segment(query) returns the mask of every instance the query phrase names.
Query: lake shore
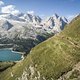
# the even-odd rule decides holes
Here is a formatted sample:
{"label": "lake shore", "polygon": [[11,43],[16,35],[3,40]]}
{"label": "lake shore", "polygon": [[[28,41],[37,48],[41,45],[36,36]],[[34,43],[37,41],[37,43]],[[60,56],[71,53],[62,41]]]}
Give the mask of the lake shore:
{"label": "lake shore", "polygon": [[1,50],[10,50],[15,53],[20,53],[18,54],[24,55],[26,53],[24,52],[20,52],[11,50],[14,48],[4,48],[0,49]]}
{"label": "lake shore", "polygon": [[[23,61],[24,59],[25,52],[20,52],[11,50],[14,48],[4,48],[0,49],[1,50],[10,50],[12,52],[14,53],[12,54],[17,53],[21,55],[21,60],[15,61],[5,61],[6,62],[17,62],[15,63]],[[5,62],[3,61],[1,61],[1,62]]]}

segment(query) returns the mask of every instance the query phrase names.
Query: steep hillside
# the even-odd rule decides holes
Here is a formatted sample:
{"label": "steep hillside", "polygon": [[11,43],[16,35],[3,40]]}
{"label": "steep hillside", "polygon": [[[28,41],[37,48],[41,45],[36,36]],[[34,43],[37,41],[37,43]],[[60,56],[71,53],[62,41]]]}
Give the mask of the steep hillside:
{"label": "steep hillside", "polygon": [[80,62],[78,63],[74,66],[72,70],[61,76],[58,80],[80,80]]}
{"label": "steep hillside", "polygon": [[[0,74],[0,80],[58,80],[60,77],[61,76],[69,71],[71,71],[73,69],[74,65],[78,63],[80,60],[80,16],[79,16],[68,25],[66,27],[63,32],[62,32],[51,38],[50,38],[44,42],[43,42],[35,47],[31,50],[29,55],[24,59],[26,60],[21,61],[14,66],[9,68]],[[64,80],[66,80],[65,78]]]}

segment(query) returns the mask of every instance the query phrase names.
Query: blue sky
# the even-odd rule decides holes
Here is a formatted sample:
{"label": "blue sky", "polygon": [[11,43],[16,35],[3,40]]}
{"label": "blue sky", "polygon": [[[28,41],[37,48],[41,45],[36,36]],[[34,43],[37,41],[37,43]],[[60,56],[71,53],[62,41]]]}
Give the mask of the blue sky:
{"label": "blue sky", "polygon": [[61,16],[69,16],[74,15],[78,13],[80,13],[80,0],[2,0],[5,4],[6,5],[14,5],[17,7],[15,8],[21,11],[21,12],[34,11],[37,15],[44,16],[45,15],[46,16],[50,16],[54,14],[55,13],[59,14]]}

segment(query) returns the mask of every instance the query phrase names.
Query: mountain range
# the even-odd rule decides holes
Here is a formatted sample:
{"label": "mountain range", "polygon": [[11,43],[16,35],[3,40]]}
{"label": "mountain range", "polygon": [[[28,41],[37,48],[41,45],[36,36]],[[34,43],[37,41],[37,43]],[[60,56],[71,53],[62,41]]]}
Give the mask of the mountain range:
{"label": "mountain range", "polygon": [[[39,43],[45,40],[51,36],[62,31],[63,30],[65,25],[68,24],[68,20],[64,17],[61,17],[56,14],[55,14],[52,16],[45,19],[41,19],[39,16],[32,14],[27,13],[25,14],[22,13],[18,15],[14,15],[9,13],[1,13],[0,16],[0,44],[12,44],[13,50],[20,51],[24,51],[30,49]],[[26,46],[24,45],[25,43],[26,45]],[[23,43],[22,41],[23,39]],[[11,45],[10,46],[11,48]]]}
{"label": "mountain range", "polygon": [[[0,14],[0,36],[3,37],[11,38],[15,38],[16,34],[20,39],[20,37],[23,38],[27,38],[27,35],[25,31],[29,32],[27,31],[27,27],[28,28],[33,30],[34,31],[33,36],[35,37],[37,33],[36,32],[44,33],[47,32],[51,33],[52,31],[52,33],[57,32],[59,32],[64,29],[64,27],[68,22],[68,20],[66,18],[62,17],[60,17],[56,14],[52,16],[47,18],[44,20],[42,19],[38,16],[31,14],[25,13],[27,14],[21,14],[20,16],[20,14],[16,16],[12,14],[5,13],[1,13],[3,14]],[[4,34],[3,32],[4,30]],[[28,37],[30,37],[29,35]]]}

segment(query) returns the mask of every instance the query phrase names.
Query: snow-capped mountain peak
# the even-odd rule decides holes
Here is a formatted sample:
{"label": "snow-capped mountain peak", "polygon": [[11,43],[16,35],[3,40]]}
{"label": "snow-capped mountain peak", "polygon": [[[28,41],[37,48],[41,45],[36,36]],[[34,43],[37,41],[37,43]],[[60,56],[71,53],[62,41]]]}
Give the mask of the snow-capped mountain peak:
{"label": "snow-capped mountain peak", "polygon": [[61,17],[63,20],[63,22],[64,20],[67,24],[68,22],[67,18],[63,17]]}
{"label": "snow-capped mountain peak", "polygon": [[64,29],[65,24],[69,23],[68,22],[68,21],[65,17],[61,17],[56,14],[52,15],[54,16],[49,17],[42,21],[43,26],[47,27],[47,28],[52,30],[54,32],[55,31],[59,32],[63,29]]}
{"label": "snow-capped mountain peak", "polygon": [[58,14],[55,13],[53,16],[54,20],[55,19],[59,17]]}
{"label": "snow-capped mountain peak", "polygon": [[2,23],[2,28],[6,30],[8,30],[14,26],[6,20],[7,21],[4,21],[3,25]]}
{"label": "snow-capped mountain peak", "polygon": [[24,19],[29,22],[32,22],[36,24],[36,23],[40,23],[42,19],[38,16],[32,14],[26,13],[25,15],[24,13],[23,19]]}
{"label": "snow-capped mountain peak", "polygon": [[0,19],[4,19],[17,21],[26,21],[22,19],[17,16],[13,15],[9,13],[3,13],[1,14],[0,15]]}
{"label": "snow-capped mountain peak", "polygon": [[53,14],[55,15],[49,17],[44,20],[43,20],[38,16],[31,14],[28,13],[24,14],[23,13],[19,15],[16,16],[12,14],[8,13],[7,14],[5,13],[1,14],[0,15],[0,24],[1,22],[0,27],[0,31],[1,29],[0,33],[1,35],[0,36],[5,36],[9,38],[14,38],[16,36],[21,37],[25,37],[25,38],[29,37],[33,35],[35,38],[38,32],[39,33],[43,33],[47,32],[52,33],[59,32],[64,29],[65,24],[67,24],[67,19],[59,16],[57,14]]}

